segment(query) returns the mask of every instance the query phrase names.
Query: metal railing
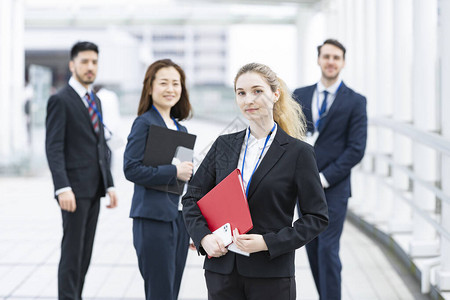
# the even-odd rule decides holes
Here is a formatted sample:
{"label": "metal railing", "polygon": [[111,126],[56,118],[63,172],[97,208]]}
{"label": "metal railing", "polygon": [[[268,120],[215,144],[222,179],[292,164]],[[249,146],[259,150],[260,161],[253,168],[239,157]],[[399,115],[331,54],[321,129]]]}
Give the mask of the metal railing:
{"label": "metal railing", "polygon": [[[401,154],[400,150],[393,147],[386,147],[379,149],[369,146],[362,162],[353,172],[354,190],[353,197],[349,207],[351,214],[355,216],[388,237],[389,241],[397,243],[397,248],[402,248],[404,255],[408,257],[410,263],[418,269],[423,293],[434,292],[438,294],[449,291],[448,282],[449,271],[444,263],[450,261],[450,228],[448,228],[450,213],[445,207],[450,207],[450,197],[442,188],[442,183],[448,179],[443,171],[443,157],[450,157],[450,140],[435,132],[428,132],[416,127],[412,124],[399,122],[388,118],[374,118],[369,121],[369,132],[381,130],[389,132],[387,143],[395,144],[393,140],[400,137],[407,140],[406,147],[413,153],[417,151],[409,163],[397,159]],[[421,173],[421,168],[416,166],[418,159],[434,162],[430,164],[429,168],[425,175]],[[401,174],[402,178],[407,178],[407,184],[398,184],[393,174]],[[403,230],[397,230],[389,224],[393,222],[405,222]],[[372,217],[378,210],[384,210],[383,218]],[[420,148],[425,146],[427,150],[423,153],[432,155],[420,155]],[[377,135],[373,140],[380,144],[381,135]],[[381,164],[385,168],[378,168]],[[377,187],[371,189],[371,185]],[[416,247],[418,243],[422,247]],[[405,210],[407,215],[405,219]]]}

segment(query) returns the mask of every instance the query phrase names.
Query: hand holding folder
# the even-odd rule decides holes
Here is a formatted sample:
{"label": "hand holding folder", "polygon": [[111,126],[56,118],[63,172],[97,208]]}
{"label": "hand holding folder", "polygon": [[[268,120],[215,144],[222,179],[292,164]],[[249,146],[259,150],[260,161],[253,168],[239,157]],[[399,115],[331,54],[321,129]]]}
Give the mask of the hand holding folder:
{"label": "hand holding folder", "polygon": [[215,231],[227,223],[229,223],[232,231],[237,228],[241,234],[246,233],[252,229],[253,225],[248,205],[243,186],[242,180],[239,169],[236,169],[232,172],[215,187],[202,198],[197,203],[208,224],[209,229],[213,232]]}

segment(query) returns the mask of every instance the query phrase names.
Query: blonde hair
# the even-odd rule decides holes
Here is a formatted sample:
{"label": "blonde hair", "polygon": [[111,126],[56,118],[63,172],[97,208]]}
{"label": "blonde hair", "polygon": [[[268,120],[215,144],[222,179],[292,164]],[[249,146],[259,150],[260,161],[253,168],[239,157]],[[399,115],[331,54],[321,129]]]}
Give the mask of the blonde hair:
{"label": "blonde hair", "polygon": [[262,76],[269,85],[272,91],[275,92],[278,88],[280,92],[279,100],[275,102],[273,110],[273,117],[275,122],[287,133],[291,136],[304,141],[306,130],[306,123],[304,114],[300,106],[292,97],[286,85],[283,80],[277,77],[276,73],[267,66],[263,64],[255,63],[249,63],[240,68],[234,80],[234,87],[236,91],[236,82],[239,77],[246,73],[253,72]]}

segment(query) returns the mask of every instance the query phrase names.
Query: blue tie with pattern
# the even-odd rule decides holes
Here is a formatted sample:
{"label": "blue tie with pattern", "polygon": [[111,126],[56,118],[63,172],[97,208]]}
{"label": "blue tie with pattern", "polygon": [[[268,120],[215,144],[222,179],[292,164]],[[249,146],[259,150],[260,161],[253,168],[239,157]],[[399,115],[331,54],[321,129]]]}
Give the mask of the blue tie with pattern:
{"label": "blue tie with pattern", "polygon": [[89,94],[90,93],[86,93],[85,97],[89,105],[88,104],[88,109],[92,125],[93,125],[94,130],[97,135],[99,134],[99,122],[97,112],[96,104],[91,98]]}

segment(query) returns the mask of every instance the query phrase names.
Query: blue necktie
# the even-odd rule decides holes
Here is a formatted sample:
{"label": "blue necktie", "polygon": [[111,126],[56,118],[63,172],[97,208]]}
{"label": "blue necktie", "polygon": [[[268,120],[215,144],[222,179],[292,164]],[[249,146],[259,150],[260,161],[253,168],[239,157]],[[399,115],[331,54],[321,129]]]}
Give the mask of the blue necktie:
{"label": "blue necktie", "polygon": [[319,113],[318,128],[317,128],[320,133],[322,121],[323,116],[324,117],[325,117],[324,113],[326,112],[327,108],[327,97],[329,93],[329,92],[325,90],[323,91],[324,95],[324,98],[320,109],[318,113]]}

